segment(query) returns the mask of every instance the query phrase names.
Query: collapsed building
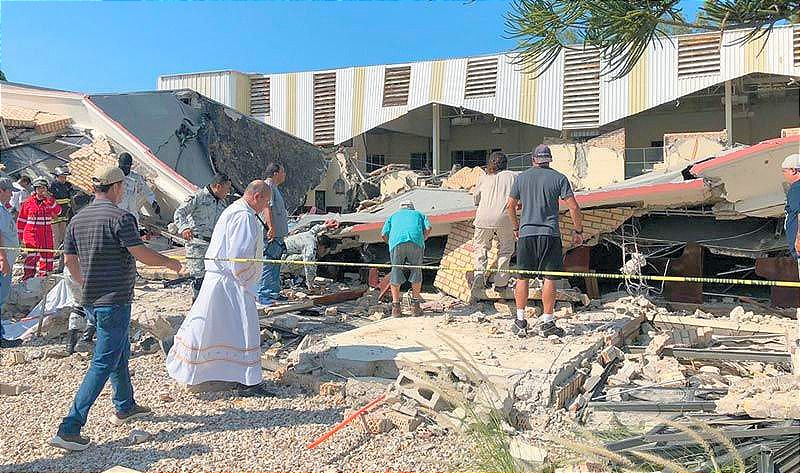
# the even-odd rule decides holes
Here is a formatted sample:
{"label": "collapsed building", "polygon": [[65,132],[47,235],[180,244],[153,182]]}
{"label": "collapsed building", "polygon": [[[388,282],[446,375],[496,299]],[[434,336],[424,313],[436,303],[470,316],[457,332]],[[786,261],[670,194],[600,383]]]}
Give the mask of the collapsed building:
{"label": "collapsed building", "polygon": [[[235,191],[241,192],[253,178],[263,176],[267,164],[274,161],[286,167],[288,176],[284,194],[291,209],[302,205],[306,191],[318,183],[326,168],[324,152],[319,148],[207,98],[191,90],[120,94],[88,95],[4,82],[0,86],[5,141],[1,159],[7,174],[49,175],[55,165],[66,164],[70,166],[73,183],[86,193],[91,193],[91,174],[99,164],[116,163],[116,155],[126,150],[134,157],[134,170],[144,175],[156,192],[159,203],[167,216],[194,191],[208,183],[215,172],[224,172],[231,177]],[[151,216],[150,222],[164,224],[155,219]]]}

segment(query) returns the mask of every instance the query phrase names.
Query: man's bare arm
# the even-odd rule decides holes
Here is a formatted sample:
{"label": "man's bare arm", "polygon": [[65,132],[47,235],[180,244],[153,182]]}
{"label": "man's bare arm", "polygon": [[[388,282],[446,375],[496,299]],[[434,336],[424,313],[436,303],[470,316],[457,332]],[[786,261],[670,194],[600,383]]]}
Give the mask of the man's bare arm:
{"label": "man's bare arm", "polygon": [[68,269],[72,278],[79,284],[83,285],[84,281],[80,269],[79,259],[78,259],[77,255],[71,254],[64,254],[64,264]]}
{"label": "man's bare arm", "polygon": [[582,213],[579,204],[573,195],[565,200],[567,206],[573,223],[576,235],[575,234],[575,243],[580,246],[583,242],[583,222]]}
{"label": "man's bare arm", "polygon": [[519,222],[517,214],[517,210],[519,202],[518,200],[512,197],[508,197],[506,207],[506,211],[512,224],[513,229],[518,232],[519,226]]}
{"label": "man's bare arm", "polygon": [[129,252],[133,255],[135,259],[149,266],[159,266],[166,267],[178,273],[181,271],[181,264],[176,260],[163,255],[143,245],[132,246],[127,248]]}

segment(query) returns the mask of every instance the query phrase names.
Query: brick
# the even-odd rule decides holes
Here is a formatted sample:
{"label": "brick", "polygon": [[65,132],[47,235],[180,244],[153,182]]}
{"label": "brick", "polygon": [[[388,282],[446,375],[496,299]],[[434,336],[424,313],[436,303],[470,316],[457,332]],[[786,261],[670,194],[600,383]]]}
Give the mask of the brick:
{"label": "brick", "polygon": [[421,423],[421,418],[416,415],[411,415],[393,410],[389,410],[385,414],[389,421],[401,432],[413,432]]}
{"label": "brick", "polygon": [[666,346],[672,341],[672,336],[668,333],[659,333],[654,337],[648,345],[645,351],[645,355],[660,355],[663,351]]}

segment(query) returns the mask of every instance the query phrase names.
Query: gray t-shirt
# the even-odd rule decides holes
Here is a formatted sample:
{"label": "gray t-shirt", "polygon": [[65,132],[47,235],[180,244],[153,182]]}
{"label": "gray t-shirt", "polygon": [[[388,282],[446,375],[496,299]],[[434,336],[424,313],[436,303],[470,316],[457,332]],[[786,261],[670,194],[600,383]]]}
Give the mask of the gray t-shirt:
{"label": "gray t-shirt", "polygon": [[[9,247],[20,247],[15,221],[7,209],[0,204],[0,237],[2,240],[0,246]],[[6,250],[6,258],[10,265],[13,265],[19,252],[15,250]]]}
{"label": "gray t-shirt", "polygon": [[511,188],[510,197],[519,200],[522,205],[522,212],[519,233],[520,237],[544,235],[542,236],[560,236],[558,224],[559,208],[559,199],[565,199],[573,196],[572,188],[566,176],[550,168],[538,167],[532,167],[517,176]]}
{"label": "gray t-shirt", "polygon": [[64,253],[70,255],[77,255],[80,265],[80,270],[84,280],[82,305],[106,306],[130,304],[132,302],[136,275],[135,259],[127,248],[143,245],[135,218],[131,213],[118,207],[108,200],[96,198],[92,203],[85,207],[73,217],[67,227],[64,242]]}
{"label": "gray t-shirt", "polygon": [[270,202],[270,207],[272,222],[275,227],[275,238],[285,238],[288,234],[288,213],[284,199],[277,185],[276,185],[270,181],[268,181],[272,191],[272,198]]}

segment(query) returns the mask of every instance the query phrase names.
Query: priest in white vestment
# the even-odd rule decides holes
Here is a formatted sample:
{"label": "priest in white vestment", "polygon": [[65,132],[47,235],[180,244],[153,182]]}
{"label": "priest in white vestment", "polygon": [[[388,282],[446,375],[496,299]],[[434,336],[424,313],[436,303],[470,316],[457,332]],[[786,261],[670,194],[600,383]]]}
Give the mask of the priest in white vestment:
{"label": "priest in white vestment", "polygon": [[[262,379],[259,319],[256,306],[256,291],[259,284],[262,266],[261,262],[231,262],[206,259],[205,264],[206,275],[197,298],[174,338],[174,344],[168,355],[166,363],[169,375],[180,383],[194,385],[209,381],[223,381],[239,383],[241,389],[259,390]],[[249,184],[243,197],[224,210],[214,228],[205,258],[262,258],[264,227],[258,216],[267,206],[271,198],[270,186],[260,179]]]}

